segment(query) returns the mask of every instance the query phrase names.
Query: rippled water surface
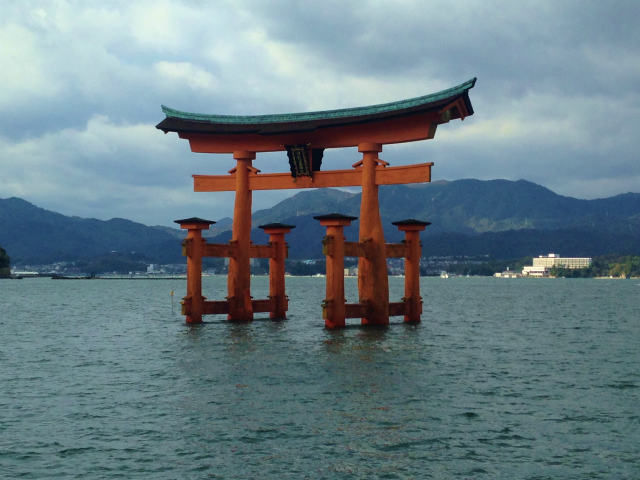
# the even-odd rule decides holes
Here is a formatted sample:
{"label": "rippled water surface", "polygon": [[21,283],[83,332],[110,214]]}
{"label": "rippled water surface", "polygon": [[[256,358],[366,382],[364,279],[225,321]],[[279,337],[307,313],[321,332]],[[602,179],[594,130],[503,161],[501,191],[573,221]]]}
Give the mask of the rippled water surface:
{"label": "rippled water surface", "polygon": [[[325,331],[319,314],[325,288],[323,278],[288,278],[289,320],[277,323],[261,318],[249,324],[229,324],[221,317],[208,317],[208,324],[191,328],[184,325],[177,300],[184,294],[185,280],[0,280],[0,478],[143,478],[166,479],[235,478],[631,478],[640,478],[640,280],[594,280],[422,279],[423,324],[405,327],[397,317],[388,329],[349,328],[335,332]],[[213,276],[204,280],[204,294],[211,299],[223,299],[227,279]],[[254,298],[265,298],[268,279],[256,276],[253,287]],[[391,278],[392,301],[402,297],[402,279]],[[349,300],[355,300],[356,279],[346,279]],[[176,290],[173,311],[170,290]]]}

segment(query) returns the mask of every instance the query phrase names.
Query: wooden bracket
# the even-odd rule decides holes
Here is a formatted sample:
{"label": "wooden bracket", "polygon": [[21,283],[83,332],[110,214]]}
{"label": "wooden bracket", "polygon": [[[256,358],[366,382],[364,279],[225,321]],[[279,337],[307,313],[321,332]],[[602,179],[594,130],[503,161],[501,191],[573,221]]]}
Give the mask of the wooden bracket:
{"label": "wooden bracket", "polygon": [[[376,158],[375,161],[378,166],[381,166],[386,167],[390,165],[390,163],[383,160],[379,158]],[[353,168],[361,167],[363,164],[363,160],[359,160],[359,161],[353,164],[352,165]]]}

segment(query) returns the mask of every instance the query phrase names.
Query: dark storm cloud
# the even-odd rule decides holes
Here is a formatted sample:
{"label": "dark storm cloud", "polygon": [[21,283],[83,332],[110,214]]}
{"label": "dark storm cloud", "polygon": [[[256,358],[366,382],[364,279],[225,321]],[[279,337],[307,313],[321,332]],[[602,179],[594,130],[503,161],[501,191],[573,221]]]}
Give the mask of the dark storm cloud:
{"label": "dark storm cloud", "polygon": [[[625,74],[624,65],[617,68],[608,60],[615,56],[623,62],[637,58],[640,35],[636,20],[640,9],[637,2],[522,2],[364,2],[358,7],[342,2],[325,2],[316,9],[299,2],[278,2],[260,9],[271,37],[284,41],[307,46],[319,60],[319,67],[329,64],[344,72],[357,74],[404,75],[410,72],[423,71],[430,78],[443,78],[448,85],[454,76],[465,72],[476,74],[490,83],[540,85],[552,90],[576,89],[595,94],[607,87],[636,89],[634,79]],[[604,71],[593,70],[594,65],[600,62],[612,64]]]}
{"label": "dark storm cloud", "polygon": [[[106,218],[119,215],[148,223],[170,223],[174,217],[197,215],[215,218],[231,213],[232,195],[194,194],[191,190],[191,173],[225,173],[233,163],[229,157],[195,154],[174,134],[164,135],[153,127],[162,119],[160,104],[196,113],[259,114],[338,108],[391,101],[433,92],[478,76],[478,83],[470,93],[476,114],[464,121],[440,126],[434,141],[386,147],[383,157],[395,164],[435,160],[434,178],[528,178],[569,196],[596,197],[640,189],[637,131],[640,125],[640,35],[636,27],[640,4],[634,2],[430,2],[403,0],[384,2],[209,2],[149,1],[129,2],[13,2],[4,6],[0,26],[0,156],[6,176],[0,184],[0,197],[16,195],[65,213]],[[326,152],[327,168],[343,168],[359,156],[354,149]],[[283,155],[260,154],[255,164],[265,172],[283,170]],[[256,195],[255,208],[262,208],[291,192]]]}
{"label": "dark storm cloud", "polygon": [[[457,137],[454,142],[442,142],[442,133],[438,134],[433,145],[410,147],[407,151],[423,151],[439,162],[433,174],[449,178],[472,176],[482,178],[529,178],[569,194],[584,197],[613,194],[633,188],[640,179],[634,130],[640,120],[638,105],[639,56],[640,34],[635,24],[640,10],[636,2],[413,2],[371,3],[345,7],[341,2],[330,2],[317,9],[309,9],[295,2],[282,2],[262,10],[270,36],[291,44],[302,45],[315,54],[314,61],[320,77],[326,68],[357,76],[371,76],[395,86],[381,101],[422,94],[478,75],[479,82],[471,94],[477,115],[467,122],[486,124],[481,135],[471,135],[469,142]],[[398,85],[398,79],[414,78],[412,85]],[[457,131],[457,127],[443,126],[440,131]],[[593,188],[583,188],[590,181]]]}

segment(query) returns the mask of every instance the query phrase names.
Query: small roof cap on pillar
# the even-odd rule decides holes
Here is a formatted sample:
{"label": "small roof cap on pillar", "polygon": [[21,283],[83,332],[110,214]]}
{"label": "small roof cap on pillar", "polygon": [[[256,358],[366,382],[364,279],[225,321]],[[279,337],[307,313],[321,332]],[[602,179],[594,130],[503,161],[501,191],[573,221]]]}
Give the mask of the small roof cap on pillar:
{"label": "small roof cap on pillar", "polygon": [[329,214],[321,215],[312,217],[315,219],[320,221],[327,220],[345,220],[352,221],[357,219],[358,217],[351,216],[345,215],[338,213],[331,213]]}
{"label": "small roof cap on pillar", "polygon": [[293,225],[291,225],[280,223],[268,223],[270,224],[261,225],[258,227],[265,230],[268,229],[290,229],[297,228]]}
{"label": "small roof cap on pillar", "polygon": [[413,219],[406,219],[404,220],[403,220],[392,222],[393,225],[398,226],[422,226],[427,227],[425,226],[431,225],[431,222]]}
{"label": "small roof cap on pillar", "polygon": [[173,222],[181,225],[186,224],[198,224],[209,225],[217,223],[214,221],[204,219],[196,217],[193,217],[189,218],[176,220]]}

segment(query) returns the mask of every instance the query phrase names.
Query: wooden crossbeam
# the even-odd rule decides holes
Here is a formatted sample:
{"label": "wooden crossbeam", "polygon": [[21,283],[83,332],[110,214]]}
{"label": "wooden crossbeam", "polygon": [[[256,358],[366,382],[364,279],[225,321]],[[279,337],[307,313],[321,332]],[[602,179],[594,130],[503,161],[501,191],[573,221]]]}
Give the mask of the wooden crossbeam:
{"label": "wooden crossbeam", "polygon": [[389,316],[396,316],[405,315],[407,312],[407,303],[403,301],[404,302],[390,302],[389,305]]}
{"label": "wooden crossbeam", "polygon": [[261,245],[251,244],[249,249],[251,258],[275,258],[275,248],[271,245]]}
{"label": "wooden crossbeam", "polygon": [[344,257],[366,257],[366,248],[362,242],[344,242]]}
{"label": "wooden crossbeam", "polygon": [[[353,304],[345,303],[345,318],[359,318],[366,317],[368,312],[367,308],[369,306],[365,303],[357,303]],[[407,310],[407,303],[403,301],[399,302],[389,302],[389,316],[400,316],[406,314]]]}
{"label": "wooden crossbeam", "polygon": [[402,258],[406,256],[407,248],[404,243],[394,243],[396,244],[386,243],[385,246],[385,254],[386,258]]}
{"label": "wooden crossbeam", "polygon": [[231,244],[212,244],[208,243],[204,245],[203,257],[221,257],[226,258],[234,256],[234,246]]}
{"label": "wooden crossbeam", "polygon": [[[369,242],[363,241],[365,242],[344,242],[344,253],[345,257],[363,257],[368,258],[368,253],[371,247]],[[387,243],[385,246],[385,258],[402,258],[406,256],[406,245],[403,243]],[[323,253],[328,254],[332,254],[332,246],[330,241],[325,241],[327,249]]]}
{"label": "wooden crossbeam", "polygon": [[344,242],[344,246],[345,256],[350,257],[359,257],[370,258],[372,245],[370,239],[366,239],[361,242]]}
{"label": "wooden crossbeam", "polygon": [[229,302],[225,300],[220,301],[205,301],[203,307],[203,314],[229,314]]}
{"label": "wooden crossbeam", "polygon": [[[235,256],[235,242],[231,241],[230,243],[224,244],[217,244],[205,243],[203,251],[203,257],[208,257],[229,258]],[[273,246],[268,244],[267,245],[251,244],[249,248],[250,258],[273,258],[275,255],[275,251]],[[191,247],[190,243],[186,243],[183,247],[184,255],[189,254]]]}
{"label": "wooden crossbeam", "polygon": [[[357,169],[321,171],[314,172],[313,177],[292,177],[290,172],[282,173],[250,173],[249,178],[249,190],[268,190],[314,188],[357,186],[362,186],[362,168]],[[419,164],[390,167],[380,166],[376,167],[376,184],[381,185],[431,182],[431,168],[433,162]],[[235,191],[236,185],[235,174],[229,175],[193,175],[194,181],[194,192]]]}
{"label": "wooden crossbeam", "polygon": [[[223,300],[219,301],[205,301],[203,304],[203,314],[228,314],[230,310],[229,301],[227,300]],[[264,299],[252,300],[252,304],[253,312],[257,313],[264,312],[271,312],[273,308],[273,300],[269,298],[270,299]],[[187,307],[187,314],[189,309]]]}
{"label": "wooden crossbeam", "polygon": [[273,309],[273,299],[259,299],[257,300],[252,300],[252,308],[254,313],[258,313],[271,312]]}
{"label": "wooden crossbeam", "polygon": [[359,318],[366,317],[367,313],[367,304],[363,303],[354,304],[350,304],[346,303],[345,306],[345,318]]}

